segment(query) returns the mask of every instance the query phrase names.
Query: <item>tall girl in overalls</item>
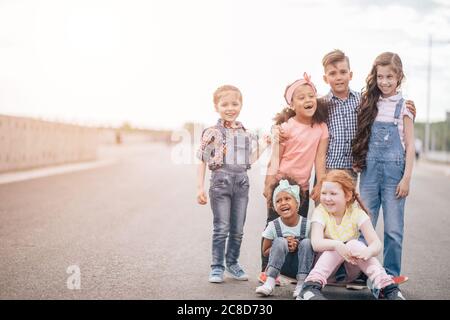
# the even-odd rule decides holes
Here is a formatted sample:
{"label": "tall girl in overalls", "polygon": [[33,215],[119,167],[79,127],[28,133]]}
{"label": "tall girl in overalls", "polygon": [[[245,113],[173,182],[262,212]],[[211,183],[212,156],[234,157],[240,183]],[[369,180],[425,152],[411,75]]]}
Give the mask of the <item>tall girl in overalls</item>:
{"label": "tall girl in overalls", "polygon": [[372,222],[375,228],[381,206],[383,210],[384,226],[384,267],[390,276],[399,276],[401,269],[402,247],[404,227],[404,214],[405,200],[408,195],[415,151],[413,117],[406,107],[402,95],[398,90],[404,77],[402,63],[398,55],[390,52],[384,52],[376,58],[371,71],[366,80],[366,89],[363,93],[360,111],[358,115],[358,125],[356,137],[353,146],[354,169],[361,172],[360,181],[360,191],[362,200],[367,206],[370,212]]}
{"label": "tall girl in overalls", "polygon": [[204,188],[205,169],[207,164],[211,172],[211,177],[209,193],[213,215],[212,258],[211,269],[208,280],[213,283],[222,283],[225,269],[232,278],[239,280],[248,280],[248,276],[238,262],[243,234],[244,226],[249,198],[249,182],[247,171],[253,162],[260,156],[267,146],[267,141],[263,138],[258,141],[258,147],[252,149],[252,142],[256,142],[254,136],[247,132],[242,123],[236,120],[239,115],[242,105],[242,95],[238,88],[228,85],[217,88],[214,94],[214,106],[220,117],[216,125],[205,129],[202,135],[201,144],[197,154],[201,161],[198,172],[197,199],[198,203],[203,205],[207,203],[207,198]]}

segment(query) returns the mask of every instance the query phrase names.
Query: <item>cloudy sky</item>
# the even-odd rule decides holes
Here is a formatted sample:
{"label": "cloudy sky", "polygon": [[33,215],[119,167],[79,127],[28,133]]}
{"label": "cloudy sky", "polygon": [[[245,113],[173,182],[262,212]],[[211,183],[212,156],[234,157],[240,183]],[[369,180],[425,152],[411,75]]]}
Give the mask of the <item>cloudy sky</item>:
{"label": "cloudy sky", "polygon": [[328,88],[322,80],[321,58],[334,48],[342,49],[350,58],[354,77],[351,83],[352,89],[361,90],[375,56],[384,51],[397,52],[402,58],[407,79],[403,87],[403,94],[416,102],[418,121],[426,120],[428,45],[428,36],[433,35],[432,63],[433,67],[430,116],[431,120],[443,120],[450,109],[450,0],[409,1],[357,0],[189,0],[130,1],[92,0],[63,1],[0,0],[0,113],[90,124],[121,124],[124,120],[141,127],[177,128],[187,121],[213,123],[217,117],[212,104],[212,93],[216,87],[227,83],[237,85],[244,93],[244,105],[240,119],[251,129],[270,127],[272,117],[283,105],[283,93],[286,85],[307,71],[316,83],[320,94],[327,94]]}

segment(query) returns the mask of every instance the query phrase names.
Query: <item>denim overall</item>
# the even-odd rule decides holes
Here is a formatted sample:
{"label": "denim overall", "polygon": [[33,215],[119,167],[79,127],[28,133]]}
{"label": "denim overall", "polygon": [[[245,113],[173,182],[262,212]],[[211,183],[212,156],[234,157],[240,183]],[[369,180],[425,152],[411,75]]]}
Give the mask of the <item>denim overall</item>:
{"label": "denim overall", "polygon": [[362,171],[360,179],[360,188],[361,198],[369,209],[372,223],[376,228],[380,206],[383,208],[384,227],[384,267],[389,275],[396,276],[400,275],[401,265],[402,245],[404,225],[404,215],[405,197],[397,199],[395,195],[397,187],[404,174],[405,166],[405,151],[402,145],[397,125],[400,120],[401,109],[404,99],[400,99],[396,106],[394,118],[394,122],[385,122],[375,121],[372,126],[368,152],[366,160],[366,168]]}
{"label": "denim overall", "polygon": [[269,277],[276,278],[280,274],[293,278],[295,278],[299,275],[303,275],[304,280],[311,270],[314,259],[314,251],[313,251],[310,239],[306,238],[307,218],[303,218],[300,227],[300,237],[295,237],[299,241],[298,246],[298,250],[294,252],[289,252],[288,248],[287,241],[282,235],[281,226],[278,219],[273,220],[277,236],[273,241],[270,251],[268,266],[266,273]]}
{"label": "denim overall", "polygon": [[[212,261],[211,268],[219,268],[224,269],[224,259],[228,267],[237,264],[239,258],[247,207],[249,198],[249,180],[247,175],[247,171],[250,167],[250,151],[251,141],[249,135],[241,130],[234,134],[231,133],[231,129],[227,129],[220,125],[216,127],[221,131],[223,140],[226,146],[226,152],[224,156],[224,165],[212,171],[211,176],[209,194],[211,201],[211,206],[213,213]],[[225,253],[225,246],[227,242],[227,247]]]}

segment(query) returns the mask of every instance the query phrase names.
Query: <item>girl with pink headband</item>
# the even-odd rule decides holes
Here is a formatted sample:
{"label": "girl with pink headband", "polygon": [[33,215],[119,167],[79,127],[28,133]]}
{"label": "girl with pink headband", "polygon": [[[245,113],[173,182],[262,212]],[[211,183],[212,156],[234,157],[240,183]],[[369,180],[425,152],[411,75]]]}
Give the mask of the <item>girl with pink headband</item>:
{"label": "girl with pink headband", "polygon": [[[266,199],[270,199],[270,191],[277,182],[284,177],[291,176],[301,187],[305,199],[309,198],[309,184],[313,164],[318,181],[325,175],[325,157],[328,145],[328,129],[326,125],[327,106],[326,101],[317,99],[317,90],[309,75],[304,73],[303,78],[297,80],[287,86],[284,96],[288,106],[275,116],[275,124],[280,126],[288,137],[284,142],[278,142],[278,131],[274,136],[271,159],[266,174],[264,195]],[[269,260],[261,254],[262,264],[261,273],[259,277],[260,282],[265,282],[266,278],[265,270]],[[297,211],[300,216],[307,217],[309,206],[309,201],[304,201]],[[268,203],[267,224],[279,216]],[[317,200],[321,191],[319,183],[312,191],[311,198]]]}

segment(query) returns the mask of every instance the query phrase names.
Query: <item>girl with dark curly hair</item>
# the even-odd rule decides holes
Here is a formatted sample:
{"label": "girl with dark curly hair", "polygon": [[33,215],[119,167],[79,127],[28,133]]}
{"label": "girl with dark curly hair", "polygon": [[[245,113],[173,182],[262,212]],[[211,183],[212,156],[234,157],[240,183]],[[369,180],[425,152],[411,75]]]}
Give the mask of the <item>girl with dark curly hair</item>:
{"label": "girl with dark curly hair", "polygon": [[[265,181],[264,197],[269,200],[271,187],[283,177],[288,176],[292,177],[305,193],[304,202],[298,209],[298,214],[306,218],[308,213],[309,205],[309,183],[313,166],[315,167],[316,176],[320,180],[325,174],[325,158],[328,145],[328,129],[326,124],[327,108],[327,102],[317,98],[317,91],[309,75],[304,72],[303,77],[288,85],[285,91],[284,97],[288,106],[275,116],[275,123],[280,124],[287,137],[283,142],[279,142],[279,134],[275,134],[272,144],[272,153]],[[261,257],[262,262],[259,280],[264,283],[266,279],[266,270],[268,259],[262,253]],[[267,215],[266,225],[279,216],[269,204]],[[311,193],[311,198],[317,201],[320,191],[320,186],[315,186]]]}

